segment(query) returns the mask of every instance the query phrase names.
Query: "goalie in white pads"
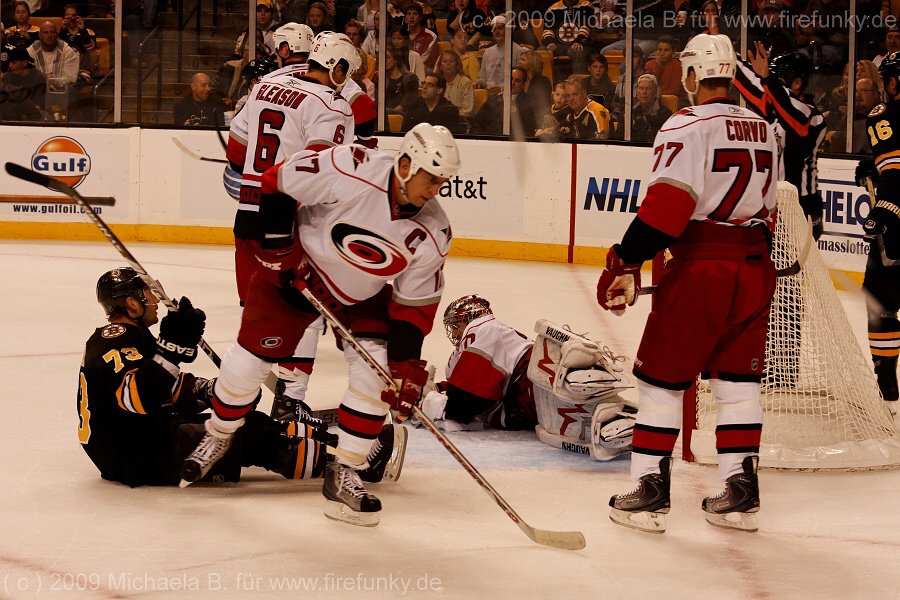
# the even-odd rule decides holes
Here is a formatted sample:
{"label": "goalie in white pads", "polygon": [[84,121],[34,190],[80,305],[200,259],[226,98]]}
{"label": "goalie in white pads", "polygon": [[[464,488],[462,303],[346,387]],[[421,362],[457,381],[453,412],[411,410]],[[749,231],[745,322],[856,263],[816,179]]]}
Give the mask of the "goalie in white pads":
{"label": "goalie in white pads", "polygon": [[442,428],[451,431],[480,429],[484,427],[512,430],[535,429],[540,440],[552,446],[601,460],[607,460],[630,450],[634,408],[627,406],[617,392],[630,386],[612,353],[590,340],[543,320],[536,324],[537,342],[533,343],[524,335],[495,318],[487,300],[474,294],[457,299],[448,306],[444,315],[445,329],[455,348],[446,368],[447,379],[427,394],[421,409]]}

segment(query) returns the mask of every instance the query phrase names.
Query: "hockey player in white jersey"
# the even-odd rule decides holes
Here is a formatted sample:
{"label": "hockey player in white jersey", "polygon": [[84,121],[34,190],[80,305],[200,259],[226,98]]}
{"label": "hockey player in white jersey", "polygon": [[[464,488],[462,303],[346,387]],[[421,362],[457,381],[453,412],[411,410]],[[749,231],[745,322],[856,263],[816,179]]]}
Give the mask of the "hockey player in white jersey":
{"label": "hockey player in white jersey", "polygon": [[736,56],[727,36],[702,34],[692,38],[681,55],[682,83],[695,105],[677,112],[662,126],[655,140],[647,195],[622,240],[611,248],[597,288],[597,300],[603,308],[619,312],[636,301],[642,263],[668,247],[673,257],[661,278],[632,370],[637,380],[639,412],[634,430],[631,475],[639,483],[635,491],[611,497],[611,519],[618,524],[659,533],[665,530],[665,514],[669,512],[672,451],[679,433],[683,395],[701,371],[708,376],[717,405],[716,440],[723,493],[703,500],[704,515],[711,524],[755,531],[759,501],[757,469],[762,420],[760,394],[770,307],[775,285],[775,270],[769,254],[769,242],[776,204],[777,181],[781,178],[779,150],[772,126],[752,112],[726,99],[735,73]]}
{"label": "hockey player in white jersey", "polygon": [[379,378],[349,346],[344,349],[350,378],[339,409],[339,457],[329,469],[323,491],[328,500],[326,516],[360,525],[377,525],[381,503],[361,483],[378,448],[375,440],[390,409],[402,420],[419,400],[428,375],[420,356],[423,339],[430,332],[444,285],[442,270],[452,237],[449,222],[435,196],[442,185],[458,173],[460,162],[457,146],[448,129],[421,123],[407,133],[398,152],[380,152],[356,145],[335,147],[321,152],[301,151],[263,174],[260,218],[265,232],[255,257],[262,267],[251,280],[238,338],[223,358],[206,437],[185,463],[183,477],[186,482],[198,480],[229,447],[231,438],[254,403],[256,391],[272,363],[289,357],[303,330],[319,315],[299,291],[308,288],[344,321],[363,346],[395,375],[400,393],[384,388]]}
{"label": "hockey player in white jersey", "polygon": [[[273,35],[277,49],[287,45],[290,51],[284,67],[269,74],[258,83],[244,109],[233,119],[229,136],[228,157],[233,166],[241,164],[241,194],[234,229],[236,250],[235,257],[236,276],[240,301],[245,302],[250,279],[259,267],[255,258],[257,242],[260,236],[259,209],[261,178],[263,172],[299,150],[318,150],[353,141],[354,125],[351,107],[338,93],[347,82],[356,85],[348,75],[360,66],[359,56],[349,39],[342,35],[314,39],[309,26],[289,23],[279,28]],[[315,426],[323,426],[321,421],[311,418],[305,396],[324,322],[320,319],[311,325],[299,343],[294,356],[277,364],[278,382],[271,417],[281,420],[299,420]]]}
{"label": "hockey player in white jersey", "polygon": [[444,313],[444,327],[455,348],[445,369],[446,379],[426,394],[421,406],[422,411],[440,427],[447,431],[476,430],[485,427],[512,430],[534,429],[540,440],[554,447],[604,460],[608,460],[629,450],[635,410],[616,393],[632,386],[618,364],[619,358],[595,342],[545,320],[538,321],[534,329],[539,335],[535,342],[495,317],[488,301],[476,295],[468,295],[451,302]]}

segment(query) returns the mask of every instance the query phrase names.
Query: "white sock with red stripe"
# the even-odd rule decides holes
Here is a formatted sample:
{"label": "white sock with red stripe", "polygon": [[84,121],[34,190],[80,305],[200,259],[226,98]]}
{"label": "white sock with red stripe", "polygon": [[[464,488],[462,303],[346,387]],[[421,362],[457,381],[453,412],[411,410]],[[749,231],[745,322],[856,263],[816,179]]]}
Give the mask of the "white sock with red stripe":
{"label": "white sock with red stripe", "polygon": [[210,420],[217,430],[228,433],[236,431],[243,423],[243,417],[253,409],[261,385],[271,370],[271,363],[263,360],[247,351],[235,341],[223,357],[219,376],[216,382],[212,402],[213,414]]}

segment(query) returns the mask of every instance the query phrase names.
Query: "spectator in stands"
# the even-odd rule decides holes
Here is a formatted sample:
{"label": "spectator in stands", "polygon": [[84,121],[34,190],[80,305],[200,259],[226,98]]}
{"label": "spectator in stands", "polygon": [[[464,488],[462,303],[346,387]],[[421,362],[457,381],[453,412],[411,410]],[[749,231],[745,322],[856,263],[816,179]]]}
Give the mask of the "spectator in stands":
{"label": "spectator in stands", "polygon": [[91,53],[96,49],[96,35],[93,30],[86,27],[82,19],[78,14],[76,6],[68,3],[65,7],[65,14],[63,20],[63,27],[59,33],[59,39],[75,49],[80,54],[80,70],[90,77],[93,67]]}
{"label": "spectator in stands", "polygon": [[796,41],[787,26],[786,6],[783,0],[763,0],[759,5],[758,18],[748,33],[750,39],[747,47],[755,47],[755,42],[759,40],[768,50],[770,56],[779,56],[786,53],[796,51],[797,47]]}
{"label": "spectator in stands", "polygon": [[43,119],[42,113],[45,103],[46,80],[43,74],[32,66],[31,58],[28,52],[24,47],[18,46],[9,51],[8,56],[9,69],[0,80],[0,121],[39,121]]}
{"label": "spectator in stands", "polygon": [[379,35],[379,26],[380,18],[378,13],[376,12],[373,18],[374,20],[374,27],[370,30],[368,32],[361,46],[364,51],[371,56],[378,58],[379,42],[378,43]]}
{"label": "spectator in stands", "polygon": [[418,2],[415,0],[390,0],[388,7],[390,12],[391,21],[388,24],[388,30],[392,27],[402,27],[405,32],[408,27],[407,18],[407,11],[411,4],[416,3],[422,8],[422,26],[434,32],[436,29],[434,14],[428,3],[424,1]]}
{"label": "spectator in stands", "polygon": [[46,21],[39,28],[40,40],[31,45],[28,50],[36,66],[47,78],[49,83],[52,78],[64,79],[66,86],[74,86],[79,76],[79,68],[80,56],[77,51],[59,39],[58,31],[52,22]]}
{"label": "spectator in stands", "polygon": [[462,30],[468,34],[468,49],[473,51],[478,50],[481,40],[490,38],[492,30],[486,14],[476,6],[475,0],[455,0],[455,7],[448,16],[448,33],[454,35],[457,31]]}
{"label": "spectator in stands", "polygon": [[379,8],[379,0],[364,0],[362,4],[359,7],[356,19],[364,24],[366,33],[373,31],[377,27],[375,18]]}
{"label": "spectator in stands", "polygon": [[654,75],[659,85],[660,93],[664,95],[674,95],[680,97],[684,95],[684,89],[681,82],[681,62],[674,57],[677,42],[671,36],[661,36],[658,41],[654,60],[647,61],[645,71]]}
{"label": "spectator in stands", "polygon": [[615,85],[609,77],[607,59],[603,54],[595,53],[590,56],[588,67],[589,77],[586,81],[587,92],[591,96],[601,96],[605,99],[602,103],[607,103],[611,105],[615,97]]}
{"label": "spectator in stands", "polygon": [[544,115],[549,108],[551,100],[552,86],[549,79],[543,75],[543,61],[540,55],[528,48],[524,48],[520,56],[518,66],[524,70],[527,76],[525,89],[535,105],[536,119]]}
{"label": "spectator in stands", "polygon": [[567,105],[562,109],[554,113],[549,121],[549,126],[538,131],[538,137],[544,141],[550,141],[603,140],[609,137],[610,115],[606,108],[588,97],[584,82],[585,78],[570,78],[566,83],[566,93]]}
{"label": "spectator in stands", "polygon": [[279,26],[288,23],[296,23],[301,24],[306,22],[308,13],[306,0],[275,0],[274,7],[273,22]]}
{"label": "spectator in stands", "polygon": [[555,57],[567,56],[572,60],[571,73],[585,73],[587,68],[586,57],[586,48],[591,32],[590,24],[594,21],[594,9],[590,0],[559,0],[549,6],[544,16],[544,28],[542,36],[542,43],[547,50],[553,53]]}
{"label": "spectator in stands", "polygon": [[403,28],[395,26],[390,32],[390,46],[402,51],[406,57],[404,60],[408,70],[416,76],[419,81],[424,80],[425,74],[425,67],[421,55],[410,47],[409,39],[406,34]]}
{"label": "spectator in stands", "polygon": [[[856,80],[856,88],[852,136],[851,152],[857,154],[871,154],[871,147],[867,140],[866,127],[866,120],[869,113],[876,106],[883,101],[881,89],[875,81],[865,77]],[[839,152],[845,151],[846,145],[846,121],[842,121],[838,127],[832,140],[832,148]]]}
{"label": "spectator in stands", "polygon": [[210,79],[205,73],[199,72],[193,75],[190,86],[190,93],[175,101],[173,108],[173,121],[175,125],[196,126],[220,126],[224,124],[224,103],[212,94]]}
{"label": "spectator in stands", "polygon": [[520,10],[515,12],[515,14],[512,25],[513,29],[512,35],[512,39],[515,43],[533,50],[538,48],[541,44],[535,35],[534,29],[531,18],[533,14],[528,11]]}
{"label": "spectator in stands", "polygon": [[[625,96],[625,84],[626,78],[623,70],[615,89],[615,97],[611,103],[614,121],[620,122],[616,115],[620,116],[624,114]],[[635,45],[633,49],[632,58],[632,88],[631,93],[633,97],[636,92],[638,78],[645,72],[644,65],[644,54],[640,47]]]}
{"label": "spectator in stands", "polygon": [[460,57],[463,67],[464,74],[473,82],[477,81],[479,71],[480,71],[481,62],[480,58],[476,52],[470,51],[468,46],[470,35],[463,29],[459,29],[451,36],[451,46],[453,51]]}
{"label": "spectator in stands", "polygon": [[894,26],[887,29],[885,33],[884,45],[885,51],[873,59],[873,63],[878,67],[885,56],[891,53],[891,52],[900,51],[900,27]]}
{"label": "spectator in stands", "polygon": [[465,129],[457,107],[445,97],[446,82],[440,74],[428,73],[422,84],[420,96],[411,102],[404,113],[403,126],[403,131],[407,131],[417,124],[425,122],[434,125],[442,125],[455,134],[464,133]]}
{"label": "spectator in stands", "polygon": [[[257,31],[257,45],[264,44],[266,48],[266,54],[271,54],[275,52],[274,42],[272,36],[277,26],[274,21],[274,14],[272,0],[257,0],[256,9]],[[234,51],[232,55],[232,59],[237,59],[242,57],[244,48],[248,41],[248,35],[249,31],[246,27],[237,38]]]}
{"label": "spectator in stands", "polygon": [[[476,86],[487,90],[490,95],[502,94],[505,77],[504,72],[505,46],[505,29],[508,22],[504,16],[498,15],[492,19],[492,33],[495,45],[485,50],[482,60]],[[517,44],[513,43],[511,65],[517,65],[523,48]]]}
{"label": "spectator in stands", "polygon": [[401,49],[390,47],[387,51],[385,70],[387,78],[387,84],[385,90],[385,105],[387,114],[403,114],[407,106],[417,98],[419,86],[419,81],[416,76],[408,71],[405,61],[405,53]]}
{"label": "spectator in stands", "polygon": [[[809,0],[801,14],[806,20],[798,20],[796,46],[801,47],[800,51],[808,56],[814,64],[821,65],[835,72],[847,56],[849,43],[848,25],[849,21],[849,2],[845,0]],[[770,51],[770,55],[775,56],[781,53]],[[767,2],[778,2],[781,0],[767,0]]]}
{"label": "spectator in stands", "polygon": [[437,37],[435,33],[423,27],[423,10],[421,5],[417,2],[411,2],[406,10],[407,33],[411,50],[418,52],[421,56],[426,69],[433,69],[439,53],[439,48],[437,42]]}
{"label": "spectator in stands", "polygon": [[351,77],[370,98],[375,101],[375,92],[376,90],[373,81],[368,78],[368,73],[369,65],[367,64],[368,56],[361,48],[357,48],[360,57],[361,65],[359,69],[350,75]]}
{"label": "spectator in stands", "polygon": [[846,117],[849,83],[848,79],[849,63],[845,63],[843,70],[842,82],[828,92],[822,100],[821,107],[822,114],[826,121],[826,129],[830,130],[834,130],[846,123]]}
{"label": "spectator in stands", "polygon": [[511,86],[510,90],[512,102],[511,113],[511,132],[514,137],[533,137],[537,128],[539,113],[548,104],[545,103],[539,107],[533,96],[526,90],[527,80],[527,73],[525,69],[520,67],[513,67],[511,74]]}
{"label": "spectator in stands", "polygon": [[18,45],[15,38],[21,38],[27,41],[27,46],[39,40],[39,27],[30,24],[31,9],[28,3],[23,0],[19,0],[14,3],[15,10],[14,15],[14,24],[5,30],[6,42]]}
{"label": "spectator in stands", "polygon": [[474,111],[474,87],[472,81],[463,73],[463,65],[459,55],[452,51],[441,53],[438,63],[439,72],[446,82],[445,97],[457,107],[461,117],[468,118],[472,116]]}
{"label": "spectator in stands", "polygon": [[31,14],[40,14],[46,11],[50,8],[51,4],[49,0],[28,0],[29,9]]}
{"label": "spectator in stands", "polygon": [[307,20],[306,23],[312,30],[315,36],[324,31],[329,31],[333,29],[332,21],[331,21],[326,4],[319,2],[311,2],[308,6]]}
{"label": "spectator in stands", "polygon": [[356,48],[361,48],[365,37],[365,28],[362,22],[355,19],[352,19],[346,23],[344,27],[344,32]]}
{"label": "spectator in stands", "polygon": [[632,110],[632,118],[631,141],[638,142],[652,142],[659,130],[668,118],[672,115],[672,111],[660,104],[660,86],[655,76],[649,73],[644,73],[638,79]]}

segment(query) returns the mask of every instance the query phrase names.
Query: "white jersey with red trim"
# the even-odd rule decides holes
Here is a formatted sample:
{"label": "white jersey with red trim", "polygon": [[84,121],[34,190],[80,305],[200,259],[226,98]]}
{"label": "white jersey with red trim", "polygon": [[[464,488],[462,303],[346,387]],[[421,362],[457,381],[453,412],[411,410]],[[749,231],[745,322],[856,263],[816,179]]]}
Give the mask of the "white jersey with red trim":
{"label": "white jersey with red trim", "polygon": [[[725,225],[747,225],[757,221],[771,225],[776,205],[777,181],[783,177],[778,137],[773,126],[748,109],[724,101],[685,108],[668,119],[655,137],[648,194],[654,200],[639,215],[648,223],[668,233],[677,233],[678,225],[672,226],[666,221],[679,222],[689,213],[691,220],[719,223]],[[656,199],[664,189],[663,197]]]}
{"label": "white jersey with red trim", "polygon": [[[293,154],[307,148],[322,148],[352,142],[354,134],[354,122],[352,112],[346,100],[334,90],[315,81],[302,77],[308,72],[308,65],[290,65],[268,75],[255,85],[244,108],[233,118],[230,129],[228,159],[243,166],[242,186],[259,188],[262,172]],[[240,209],[258,212],[258,199],[242,194]]]}
{"label": "white jersey with red trim", "polygon": [[484,399],[498,401],[505,396],[514,370],[526,352],[532,348],[533,342],[511,327],[489,315],[483,315],[469,323],[462,334],[458,349],[450,356],[445,372],[448,383],[455,387]]}
{"label": "white jersey with red trim", "polygon": [[452,238],[449,221],[437,199],[432,199],[414,215],[405,217],[402,210],[392,202],[390,190],[395,154],[352,145],[330,148],[319,153],[301,152],[293,155],[275,169],[268,170],[263,180],[263,193],[286,193],[298,201],[299,236],[310,263],[334,297],[346,305],[353,305],[376,295],[388,281],[393,281],[393,296],[390,308],[391,317],[411,322],[427,334],[431,329],[444,284],[442,269]]}

